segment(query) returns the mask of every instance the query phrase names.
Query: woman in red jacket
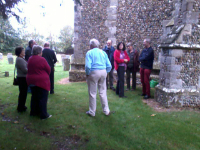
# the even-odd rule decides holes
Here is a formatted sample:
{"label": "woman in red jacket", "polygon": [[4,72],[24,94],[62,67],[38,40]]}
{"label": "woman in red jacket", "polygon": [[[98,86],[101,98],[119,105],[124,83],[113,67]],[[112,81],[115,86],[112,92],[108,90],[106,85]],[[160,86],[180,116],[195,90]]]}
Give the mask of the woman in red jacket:
{"label": "woman in red jacket", "polygon": [[130,59],[125,49],[125,44],[123,42],[119,42],[117,46],[117,48],[114,53],[114,62],[115,70],[117,70],[118,79],[117,84],[116,90],[116,94],[120,96],[118,97],[124,97],[124,98],[127,96],[124,96],[124,73],[126,69],[127,65],[127,64],[130,60]]}
{"label": "woman in red jacket", "polygon": [[47,112],[47,106],[48,94],[50,90],[50,82],[49,75],[51,70],[45,58],[42,57],[42,47],[37,45],[35,45],[32,50],[33,56],[30,57],[28,61],[28,68],[27,79],[27,84],[30,85],[32,94],[31,101],[31,110],[30,114],[31,116],[35,116],[40,115],[40,118],[43,119],[49,118],[53,115],[49,115]]}

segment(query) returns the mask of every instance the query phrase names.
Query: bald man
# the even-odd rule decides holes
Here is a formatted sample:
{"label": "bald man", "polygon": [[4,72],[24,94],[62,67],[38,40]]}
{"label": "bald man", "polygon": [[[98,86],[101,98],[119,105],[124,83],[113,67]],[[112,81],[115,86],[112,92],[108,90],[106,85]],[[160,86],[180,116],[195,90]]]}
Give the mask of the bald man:
{"label": "bald man", "polygon": [[108,39],[107,44],[103,50],[104,51],[105,51],[108,56],[110,62],[112,66],[112,68],[110,72],[109,72],[107,76],[106,81],[107,89],[108,87],[108,81],[109,79],[109,83],[110,89],[111,89],[115,91],[115,89],[113,85],[113,77],[114,63],[114,53],[115,49],[112,45],[112,41],[110,39],[109,41]]}
{"label": "bald man", "polygon": [[50,90],[50,94],[54,94],[54,65],[57,61],[57,59],[54,51],[50,49],[50,45],[47,41],[44,45],[44,48],[42,53],[42,57],[44,57],[47,61],[50,67],[51,67],[50,80],[51,86]]}

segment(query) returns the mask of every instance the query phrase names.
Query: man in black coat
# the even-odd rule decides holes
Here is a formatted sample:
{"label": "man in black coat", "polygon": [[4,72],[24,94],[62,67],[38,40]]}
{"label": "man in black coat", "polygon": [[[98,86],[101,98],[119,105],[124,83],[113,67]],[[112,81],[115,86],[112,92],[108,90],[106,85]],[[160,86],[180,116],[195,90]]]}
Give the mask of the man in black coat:
{"label": "man in black coat", "polygon": [[51,67],[50,80],[51,85],[49,86],[51,86],[50,90],[50,94],[54,94],[54,65],[57,61],[57,59],[54,51],[50,49],[49,44],[48,42],[44,44],[44,48],[42,53],[42,57],[44,57],[47,61],[50,67]]}
{"label": "man in black coat", "polygon": [[154,54],[154,50],[152,48],[150,44],[151,44],[151,43],[150,39],[145,39],[143,43],[143,44],[145,48],[141,53],[139,57],[139,60],[141,64],[140,71],[140,75],[142,86],[143,91],[142,96],[144,96],[144,99],[149,99],[150,97],[150,82],[149,84],[151,70],[153,69]]}
{"label": "man in black coat", "polygon": [[30,40],[29,43],[29,44],[25,51],[25,59],[27,62],[29,58],[32,54],[32,47],[37,44],[36,43],[34,40]]}

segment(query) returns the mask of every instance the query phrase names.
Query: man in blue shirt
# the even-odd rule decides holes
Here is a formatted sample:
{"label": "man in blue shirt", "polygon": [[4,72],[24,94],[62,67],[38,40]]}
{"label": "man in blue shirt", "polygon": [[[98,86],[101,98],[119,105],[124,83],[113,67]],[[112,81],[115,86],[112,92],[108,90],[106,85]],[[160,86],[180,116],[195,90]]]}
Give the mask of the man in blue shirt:
{"label": "man in blue shirt", "polygon": [[115,91],[115,88],[113,86],[113,77],[114,63],[114,53],[115,49],[112,45],[112,41],[110,39],[109,41],[108,39],[107,44],[103,50],[104,51],[105,51],[108,56],[109,59],[112,66],[112,68],[110,72],[109,71],[108,75],[106,79],[106,84],[108,89],[108,81],[109,79],[109,83],[110,89],[111,89]]}
{"label": "man in blue shirt", "polygon": [[99,41],[95,39],[91,39],[90,42],[90,50],[86,53],[85,64],[85,69],[88,87],[89,99],[89,111],[88,111],[85,113],[91,116],[95,116],[96,108],[96,101],[97,87],[98,85],[99,94],[102,106],[103,112],[106,116],[110,115],[110,112],[108,104],[107,95],[106,80],[107,72],[111,72],[110,71],[112,67],[107,55],[104,51],[98,48],[99,46]]}

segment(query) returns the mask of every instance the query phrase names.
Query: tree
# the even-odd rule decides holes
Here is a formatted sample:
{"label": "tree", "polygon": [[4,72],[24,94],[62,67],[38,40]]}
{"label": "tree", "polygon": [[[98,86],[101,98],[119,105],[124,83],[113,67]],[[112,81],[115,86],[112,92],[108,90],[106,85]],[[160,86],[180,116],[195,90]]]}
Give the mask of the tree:
{"label": "tree", "polygon": [[44,36],[40,34],[40,33],[36,31],[36,30],[35,28],[34,32],[26,34],[28,35],[25,35],[29,37],[29,40],[34,40],[37,44],[38,45],[43,46],[44,42]]}
{"label": "tree", "polygon": [[[10,15],[15,16],[19,23],[20,19],[20,18],[14,11],[10,10],[16,6],[14,5],[16,5],[20,2],[25,0],[0,0],[0,16],[2,16],[4,20],[9,18],[7,17]],[[18,10],[20,11],[19,8]]]}
{"label": "tree", "polygon": [[3,20],[2,16],[1,18],[0,16],[0,52],[6,53],[7,52],[13,52],[16,46],[20,46],[22,42],[20,38],[18,33],[14,30],[9,21],[10,20]]}
{"label": "tree", "polygon": [[66,52],[67,49],[71,48],[72,43],[73,39],[73,34],[74,32],[71,26],[65,26],[60,32],[59,41],[60,39],[59,48],[60,48],[62,52]]}

